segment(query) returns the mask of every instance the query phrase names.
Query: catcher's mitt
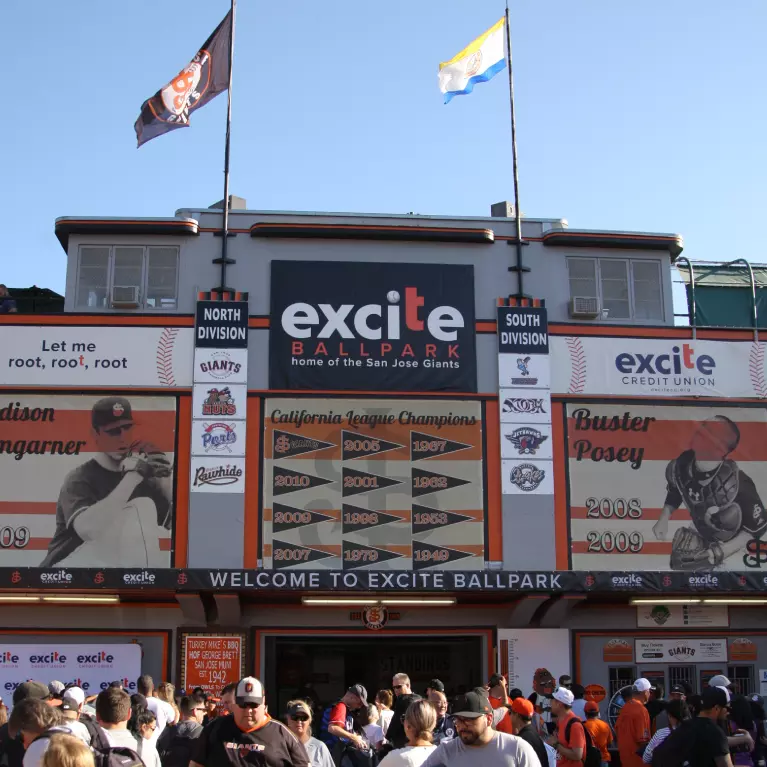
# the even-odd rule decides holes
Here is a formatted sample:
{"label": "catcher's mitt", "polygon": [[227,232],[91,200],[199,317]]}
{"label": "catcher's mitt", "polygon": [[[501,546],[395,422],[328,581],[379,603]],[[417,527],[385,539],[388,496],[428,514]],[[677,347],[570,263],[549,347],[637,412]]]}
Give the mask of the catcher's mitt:
{"label": "catcher's mitt", "polygon": [[673,538],[670,565],[671,569],[692,571],[705,570],[722,563],[723,553],[720,544],[714,542],[709,548],[699,533],[694,528],[684,527],[676,530]]}
{"label": "catcher's mitt", "polygon": [[169,477],[172,472],[172,467],[164,452],[150,443],[138,441],[132,444],[121,462],[121,469],[123,473],[135,471],[145,478],[160,478]]}

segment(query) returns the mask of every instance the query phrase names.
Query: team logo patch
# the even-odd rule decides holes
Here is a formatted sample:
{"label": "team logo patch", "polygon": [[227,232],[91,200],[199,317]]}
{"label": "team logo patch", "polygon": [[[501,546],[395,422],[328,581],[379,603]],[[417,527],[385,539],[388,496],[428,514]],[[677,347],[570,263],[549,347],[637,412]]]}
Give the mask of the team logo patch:
{"label": "team logo patch", "polygon": [[118,402],[114,404],[112,409],[112,413],[114,417],[121,417],[124,413],[124,408],[122,404]]}
{"label": "team logo patch", "polygon": [[220,452],[232,452],[231,446],[237,442],[237,436],[233,426],[229,424],[220,422],[208,424],[203,424],[204,430],[202,434],[202,443],[203,449],[207,452],[213,451]]}
{"label": "team logo patch", "polygon": [[236,404],[228,386],[221,389],[213,388],[208,390],[207,395],[202,405],[202,416],[234,416],[237,411]]}
{"label": "team logo patch", "polygon": [[545,477],[545,471],[531,464],[525,463],[514,467],[511,471],[510,476],[511,483],[515,485],[525,492],[531,492],[538,488]]}
{"label": "team logo patch", "polygon": [[548,435],[544,435],[539,431],[529,427],[516,428],[511,434],[505,434],[506,439],[509,440],[520,455],[534,455],[543,443],[548,439]]}
{"label": "team logo patch", "polygon": [[388,622],[388,610],[384,605],[378,604],[374,604],[364,608],[362,612],[362,622],[365,627],[371,630],[380,630]]}
{"label": "team logo patch", "polygon": [[516,358],[517,369],[521,372],[521,377],[511,377],[511,384],[514,386],[536,386],[538,383],[538,378],[531,376],[529,367],[531,358],[530,356]]}

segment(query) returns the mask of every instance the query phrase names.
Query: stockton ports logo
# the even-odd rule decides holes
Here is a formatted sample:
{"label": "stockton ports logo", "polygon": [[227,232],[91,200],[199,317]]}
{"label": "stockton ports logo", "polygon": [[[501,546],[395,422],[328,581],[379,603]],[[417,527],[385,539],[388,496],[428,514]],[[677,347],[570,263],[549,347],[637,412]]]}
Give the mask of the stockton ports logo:
{"label": "stockton ports logo", "polygon": [[208,485],[218,486],[235,484],[241,480],[243,474],[242,469],[235,465],[229,464],[224,464],[216,466],[210,467],[201,466],[196,469],[193,485],[197,487]]}
{"label": "stockton ports logo", "polygon": [[29,656],[29,662],[32,667],[40,668],[45,667],[54,667],[63,668],[66,664],[67,660],[67,656],[56,650],[42,654],[33,654]]}
{"label": "stockton ports logo", "polygon": [[621,352],[615,358],[615,368],[621,375],[621,382],[627,386],[649,387],[657,390],[684,391],[702,388],[710,389],[717,387],[714,372],[717,366],[714,358],[706,354],[697,355],[692,344],[684,343],[673,346],[666,352],[660,354],[654,353],[635,353]]}
{"label": "stockton ports logo", "polygon": [[232,447],[237,441],[237,436],[235,432],[234,425],[221,422],[207,424],[203,424],[203,432],[201,436],[202,446],[205,452],[232,452]]}
{"label": "stockton ports logo", "polygon": [[510,482],[525,492],[531,492],[538,488],[545,477],[545,470],[539,468],[529,463],[525,463],[513,467],[510,473]]}
{"label": "stockton ports logo", "polygon": [[236,404],[228,386],[220,389],[216,388],[209,389],[206,397],[202,404],[201,413],[204,416],[234,416],[237,412]]}
{"label": "stockton ports logo", "polygon": [[519,455],[535,455],[537,451],[548,438],[548,436],[542,434],[539,430],[529,427],[522,427],[516,429],[509,434],[504,435],[507,440],[509,440],[517,451]]}

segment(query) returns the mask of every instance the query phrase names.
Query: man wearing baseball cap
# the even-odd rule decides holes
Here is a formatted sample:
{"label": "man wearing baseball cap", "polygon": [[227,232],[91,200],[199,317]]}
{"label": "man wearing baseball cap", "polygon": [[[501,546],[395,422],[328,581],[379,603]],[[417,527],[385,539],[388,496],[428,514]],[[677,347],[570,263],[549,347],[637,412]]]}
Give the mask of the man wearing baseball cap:
{"label": "man wearing baseball cap", "polygon": [[565,687],[558,687],[552,694],[551,710],[557,724],[557,732],[548,737],[546,742],[556,750],[558,755],[557,767],[582,767],[582,761],[586,748],[586,733],[582,722],[571,710],[574,699],[573,693]]}
{"label": "man wearing baseball cap", "polygon": [[645,705],[650,697],[650,692],[654,689],[650,681],[645,678],[639,678],[634,682],[632,694],[621,709],[615,726],[621,763],[622,767],[643,767],[644,763],[638,751],[643,751],[650,739],[650,717]]}
{"label": "man wearing baseball cap", "polygon": [[538,733],[531,724],[535,712],[533,704],[523,697],[516,697],[509,706],[510,718],[514,735],[528,743],[532,747],[543,767],[548,767],[548,757],[546,746]]}
{"label": "man wearing baseball cap", "polygon": [[168,554],[160,551],[159,540],[163,531],[172,528],[172,465],[165,453],[150,443],[137,439],[138,426],[133,418],[131,404],[126,398],[111,396],[96,401],[91,410],[92,441],[78,443],[91,457],[68,474],[59,492],[56,515],[56,529],[41,567],[58,565],[100,567],[160,567],[169,565]]}
{"label": "man wearing baseball cap", "polygon": [[492,728],[493,710],[487,695],[483,689],[479,688],[471,691],[455,700],[453,715],[458,735],[455,739],[441,743],[423,763],[423,767],[503,767],[539,767],[538,757],[529,743],[513,735],[497,732]]}
{"label": "man wearing baseball cap", "polygon": [[310,767],[310,761],[304,747],[285,725],[271,718],[266,710],[264,689],[260,681],[253,677],[245,677],[238,682],[235,694],[235,701],[231,716],[218,717],[203,730],[193,749],[189,767],[251,767],[256,764],[265,767]]}
{"label": "man wearing baseball cap", "polygon": [[608,747],[613,741],[612,731],[608,723],[600,719],[599,704],[592,700],[588,700],[585,705],[585,711],[586,719],[584,722],[584,726],[591,737],[593,743],[599,750],[602,767],[605,767],[611,760]]}
{"label": "man wearing baseball cap", "polygon": [[337,750],[341,742],[352,744],[355,748],[362,748],[366,745],[364,739],[354,731],[354,719],[353,712],[368,706],[367,693],[365,687],[360,684],[354,684],[348,688],[343,697],[325,710],[320,727],[319,737],[328,747],[332,754]]}
{"label": "man wearing baseball cap", "polygon": [[[22,767],[25,750],[24,745],[19,737],[12,737],[10,733],[10,722],[0,726],[0,756],[2,763],[8,767]],[[12,699],[14,708],[25,699],[35,699],[52,703],[51,695],[47,685],[36,681],[26,681],[18,685],[14,690]]]}

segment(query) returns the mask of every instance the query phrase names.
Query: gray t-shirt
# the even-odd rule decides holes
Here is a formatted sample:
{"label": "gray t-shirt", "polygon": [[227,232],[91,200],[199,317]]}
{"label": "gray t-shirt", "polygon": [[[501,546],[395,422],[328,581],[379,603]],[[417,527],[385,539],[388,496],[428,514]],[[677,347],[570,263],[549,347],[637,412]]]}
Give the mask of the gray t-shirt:
{"label": "gray t-shirt", "polygon": [[312,767],[335,767],[332,757],[326,745],[321,741],[311,736],[308,742],[304,744],[311,763]]}
{"label": "gray t-shirt", "polygon": [[504,733],[495,732],[492,740],[484,747],[466,746],[459,737],[441,744],[424,763],[422,767],[491,767],[548,767],[545,765],[541,766],[535,752],[529,744],[515,736]]}

